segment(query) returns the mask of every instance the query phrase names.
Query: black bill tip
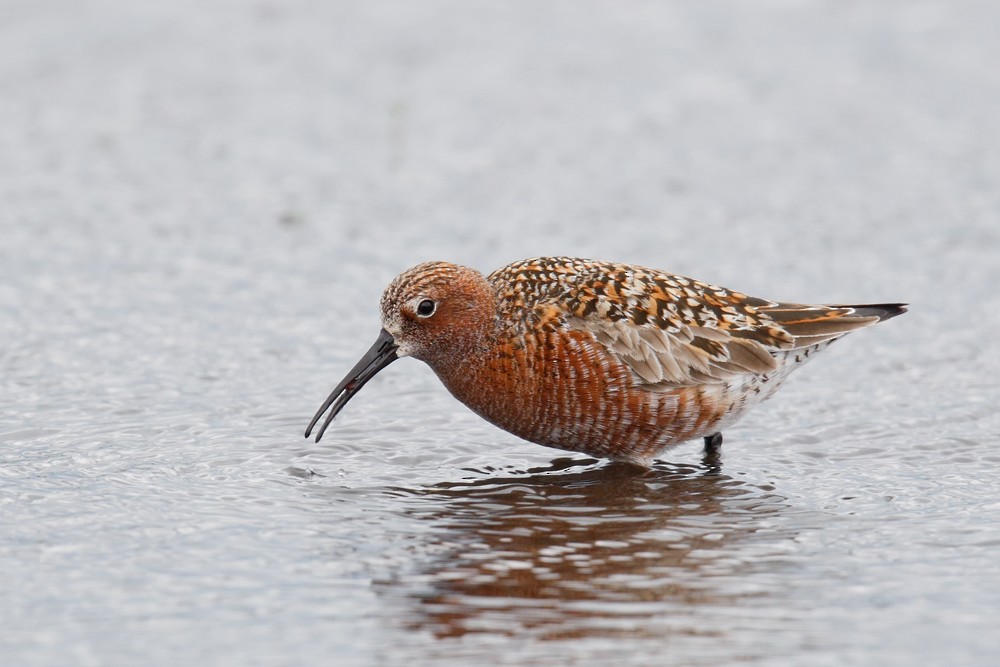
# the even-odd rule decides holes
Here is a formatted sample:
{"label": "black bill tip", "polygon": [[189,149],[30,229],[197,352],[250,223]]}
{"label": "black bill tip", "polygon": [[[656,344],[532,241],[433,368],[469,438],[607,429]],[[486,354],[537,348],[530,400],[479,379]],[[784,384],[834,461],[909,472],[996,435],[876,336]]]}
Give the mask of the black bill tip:
{"label": "black bill tip", "polygon": [[309,424],[304,434],[307,439],[323,415],[329,408],[329,413],[316,435],[315,441],[319,442],[330,424],[343,407],[364,385],[381,370],[397,359],[397,346],[391,334],[382,329],[374,344],[335,388],[321,406]]}

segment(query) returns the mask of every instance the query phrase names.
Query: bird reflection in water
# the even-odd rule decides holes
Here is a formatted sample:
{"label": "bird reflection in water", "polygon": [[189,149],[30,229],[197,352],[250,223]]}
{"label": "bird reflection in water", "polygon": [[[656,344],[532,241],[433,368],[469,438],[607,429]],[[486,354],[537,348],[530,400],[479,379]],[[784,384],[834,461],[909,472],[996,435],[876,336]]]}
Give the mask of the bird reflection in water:
{"label": "bird reflection in water", "polygon": [[431,632],[439,638],[478,633],[530,635],[543,639],[675,633],[711,635],[721,630],[711,615],[721,608],[750,604],[771,592],[746,586],[745,576],[763,555],[769,570],[775,570],[774,543],[788,541],[770,521],[786,507],[769,488],[751,485],[722,474],[716,460],[706,459],[701,466],[682,466],[659,463],[648,471],[614,463],[597,468],[595,460],[563,458],[548,467],[518,472],[475,471],[477,476],[464,483],[443,483],[420,489],[392,489],[392,493],[410,504],[410,515],[432,524],[440,538],[428,546],[431,561],[418,566],[417,576],[375,584],[388,597],[404,596],[410,628]]}

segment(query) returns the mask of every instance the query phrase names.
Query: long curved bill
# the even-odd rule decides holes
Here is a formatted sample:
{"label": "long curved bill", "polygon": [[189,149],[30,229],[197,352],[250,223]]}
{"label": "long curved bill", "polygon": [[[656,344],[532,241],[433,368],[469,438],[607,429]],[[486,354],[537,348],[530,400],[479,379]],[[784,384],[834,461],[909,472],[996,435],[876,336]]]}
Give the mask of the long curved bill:
{"label": "long curved bill", "polygon": [[397,359],[397,346],[391,334],[382,329],[374,344],[336,387],[324,402],[310,422],[305,432],[305,438],[309,437],[313,429],[328,408],[330,411],[318,432],[314,441],[319,442],[335,417],[353,396],[373,377],[382,369]]}

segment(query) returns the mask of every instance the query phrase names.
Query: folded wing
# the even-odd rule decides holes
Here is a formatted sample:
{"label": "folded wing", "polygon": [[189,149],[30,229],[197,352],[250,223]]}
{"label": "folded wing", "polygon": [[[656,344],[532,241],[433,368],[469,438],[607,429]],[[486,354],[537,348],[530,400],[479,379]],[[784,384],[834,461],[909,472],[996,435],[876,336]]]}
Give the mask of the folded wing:
{"label": "folded wing", "polygon": [[901,304],[854,306],[823,306],[771,302],[671,274],[632,270],[619,273],[613,280],[598,279],[581,284],[566,305],[566,322],[568,327],[588,332],[634,372],[640,384],[651,390],[665,390],[675,387],[728,382],[741,375],[773,372],[779,365],[778,353],[813,347],[906,311]]}

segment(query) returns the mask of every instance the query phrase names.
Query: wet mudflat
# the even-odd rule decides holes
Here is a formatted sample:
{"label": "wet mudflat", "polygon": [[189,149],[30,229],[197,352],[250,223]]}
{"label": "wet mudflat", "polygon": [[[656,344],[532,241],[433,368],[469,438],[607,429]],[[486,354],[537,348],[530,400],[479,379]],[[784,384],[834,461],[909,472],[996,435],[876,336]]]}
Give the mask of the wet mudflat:
{"label": "wet mudflat", "polygon": [[[557,3],[473,7],[463,3],[137,5],[110,1],[68,8],[55,1],[6,10],[0,35],[0,650],[9,664],[511,665],[588,664],[994,665],[1000,609],[1000,358],[992,342],[1000,325],[1000,159],[1000,81],[991,73],[999,50],[988,29],[999,17],[991,3],[896,3],[850,8],[825,4],[707,7]],[[486,270],[537,254],[566,254],[654,265],[766,297],[805,301],[910,301],[911,313],[839,342],[794,375],[774,398],[729,432],[719,458],[705,460],[696,442],[676,449],[645,472],[526,444],[484,423],[451,398],[420,362],[400,360],[364,388],[317,446],[300,435],[317,406],[378,333],[377,298],[392,275],[426,258],[456,260]]]}

